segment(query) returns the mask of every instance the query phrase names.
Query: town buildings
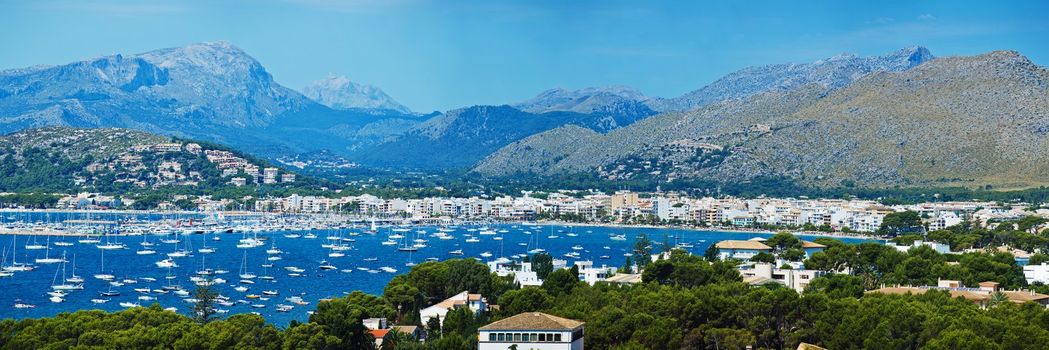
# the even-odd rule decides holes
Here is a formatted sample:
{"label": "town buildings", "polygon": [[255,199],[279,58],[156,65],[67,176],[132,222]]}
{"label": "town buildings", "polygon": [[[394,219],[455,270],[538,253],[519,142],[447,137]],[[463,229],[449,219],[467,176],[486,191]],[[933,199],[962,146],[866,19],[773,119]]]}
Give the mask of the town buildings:
{"label": "town buildings", "polygon": [[911,205],[886,206],[874,201],[860,200],[774,198],[744,199],[728,197],[722,198],[691,198],[676,194],[641,194],[634,192],[620,191],[610,195],[599,193],[580,194],[550,193],[543,198],[533,197],[530,191],[519,197],[504,196],[491,198],[473,197],[466,198],[436,197],[413,199],[386,199],[368,195],[333,198],[318,197],[309,201],[323,201],[327,204],[305,207],[288,203],[291,198],[261,198],[256,203],[256,210],[296,212],[320,212],[350,208],[361,214],[423,218],[442,217],[464,219],[530,220],[540,216],[552,218],[570,216],[575,220],[621,223],[639,222],[644,223],[660,222],[681,224],[750,227],[780,226],[841,231],[872,232],[878,230],[885,215],[906,210],[918,211],[924,218],[930,230],[942,229],[969,220],[988,220],[1031,215],[1022,208],[1000,206],[995,203],[961,202],[924,203]]}

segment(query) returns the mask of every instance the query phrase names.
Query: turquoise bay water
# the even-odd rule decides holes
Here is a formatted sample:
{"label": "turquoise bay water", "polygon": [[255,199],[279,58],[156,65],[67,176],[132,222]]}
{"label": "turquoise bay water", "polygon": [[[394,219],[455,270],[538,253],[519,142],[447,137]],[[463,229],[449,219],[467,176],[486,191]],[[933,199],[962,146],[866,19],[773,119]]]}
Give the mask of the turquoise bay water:
{"label": "turquoise bay water", "polygon": [[[411,269],[405,263],[423,263],[428,257],[443,260],[463,257],[476,258],[482,261],[525,253],[536,244],[561,260],[564,253],[579,251],[581,260],[593,260],[595,265],[621,266],[637,235],[645,234],[658,244],[666,237],[672,243],[679,241],[693,243],[692,254],[702,254],[709,245],[725,239],[748,239],[769,234],[670,229],[581,226],[544,226],[492,225],[491,230],[507,231],[494,235],[481,235],[465,226],[455,228],[452,241],[429,236],[437,231],[435,227],[413,227],[411,232],[402,232],[409,240],[417,237],[427,240],[428,246],[410,254],[398,251],[396,245],[381,245],[392,232],[390,228],[380,228],[377,235],[358,234],[344,257],[328,257],[329,250],[320,246],[329,242],[326,236],[340,234],[344,237],[361,230],[341,230],[311,231],[319,237],[312,239],[283,237],[290,232],[258,233],[259,238],[268,238],[267,244],[246,250],[236,247],[243,234],[220,234],[221,241],[213,241],[214,235],[179,236],[184,241],[177,246],[184,248],[188,241],[193,253],[189,256],[175,259],[179,267],[171,269],[172,280],[165,279],[169,269],[157,267],[154,263],[176,248],[174,244],[164,244],[159,240],[170,237],[146,236],[155,245],[156,255],[136,255],[144,236],[115,237],[112,241],[126,244],[129,249],[105,251],[105,272],[116,276],[116,280],[139,279],[138,283],[112,288],[107,282],[92,278],[102,270],[102,251],[93,244],[79,244],[74,236],[61,239],[75,244],[66,247],[54,246],[58,238],[52,237],[51,257],[66,255],[66,277],[74,272],[85,279],[84,290],[71,292],[62,303],[51,303],[47,294],[63,264],[37,264],[34,271],[17,273],[12,277],[0,278],[0,318],[42,317],[83,309],[121,310],[120,302],[158,303],[164,307],[176,307],[180,313],[188,314],[193,306],[172,293],[163,294],[149,293],[156,301],[140,301],[136,288],[160,289],[164,285],[175,284],[192,291],[195,287],[189,278],[202,267],[229,270],[226,274],[215,276],[228,280],[214,289],[232,300],[243,300],[266,306],[258,309],[242,303],[220,308],[229,310],[229,314],[258,312],[270,322],[282,326],[293,320],[305,321],[319,299],[338,296],[356,290],[379,295],[390,278]],[[238,274],[245,259],[248,270],[253,274],[274,276],[274,281],[256,279],[247,292],[237,292]],[[17,262],[31,262],[45,256],[45,250],[24,250],[29,236],[17,236]],[[276,304],[292,304],[284,298],[298,296],[310,303],[286,312],[277,312]],[[280,293],[266,301],[245,298],[247,294],[262,294],[262,290],[274,290]],[[121,292],[105,304],[94,304],[90,300],[102,298],[99,293],[112,290]],[[268,261],[266,251],[273,244],[284,252],[279,261]],[[0,236],[0,244],[8,253],[8,263],[14,235]],[[300,277],[291,277],[285,267],[298,267],[305,270]],[[371,273],[357,268],[377,270],[381,267],[390,267],[398,271]],[[318,268],[324,259],[338,268],[324,271]],[[205,246],[217,249],[213,254],[201,254],[196,251]],[[35,304],[35,309],[16,309],[15,303]],[[479,238],[480,242],[466,243],[467,234]],[[36,243],[45,244],[45,236],[33,237]],[[626,236],[626,240],[611,240],[613,234]],[[462,257],[449,253],[460,248],[463,252]],[[849,243],[860,243],[860,239],[842,239]],[[491,252],[492,258],[480,257],[483,252]],[[141,278],[155,278],[156,282],[145,282]],[[267,269],[260,265],[272,263],[273,267]],[[583,250],[573,250],[573,246],[581,246]]]}

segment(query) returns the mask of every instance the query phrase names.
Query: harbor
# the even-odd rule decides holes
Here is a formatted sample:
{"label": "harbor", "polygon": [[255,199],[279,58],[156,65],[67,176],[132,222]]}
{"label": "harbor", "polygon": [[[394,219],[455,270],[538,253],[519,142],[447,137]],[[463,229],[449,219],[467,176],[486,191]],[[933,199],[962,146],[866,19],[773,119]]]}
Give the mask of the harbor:
{"label": "harbor", "polygon": [[[322,218],[314,218],[319,224],[307,225],[306,217],[263,218],[209,225],[210,230],[196,224],[207,220],[206,215],[180,215],[143,217],[112,217],[101,220],[124,223],[97,226],[101,235],[0,235],[4,276],[0,282],[6,292],[0,298],[0,318],[42,317],[83,309],[117,310],[154,304],[187,315],[193,307],[192,291],[199,285],[208,285],[219,294],[217,310],[220,315],[255,313],[280,326],[293,320],[306,321],[317,302],[357,290],[378,295],[394,275],[409,271],[415,264],[458,258],[473,258],[483,262],[521,260],[527,255],[544,251],[567,262],[588,261],[595,266],[622,267],[638,236],[644,234],[655,244],[667,241],[694,254],[703,254],[709,245],[721,240],[771,236],[760,232],[699,231],[683,229],[548,225],[529,223],[426,225],[337,225]],[[48,214],[36,213],[24,221],[6,222],[4,226],[60,226],[46,223]],[[185,228],[171,222],[186,222]]]}

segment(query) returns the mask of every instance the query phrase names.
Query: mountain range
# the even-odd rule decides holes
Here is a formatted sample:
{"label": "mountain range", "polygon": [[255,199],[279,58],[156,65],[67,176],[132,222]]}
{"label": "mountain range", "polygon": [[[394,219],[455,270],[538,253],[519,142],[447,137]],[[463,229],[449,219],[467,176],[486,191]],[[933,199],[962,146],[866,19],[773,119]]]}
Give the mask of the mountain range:
{"label": "mountain range", "polygon": [[55,126],[133,128],[161,134],[185,136],[219,142],[267,156],[324,149],[351,149],[373,140],[369,124],[376,123],[403,128],[418,122],[420,116],[392,110],[381,113],[357,110],[339,110],[330,108],[276,82],[260,63],[240,49],[226,42],[214,42],[164,49],[126,56],[120,54],[57,66],[41,66],[0,71],[0,132],[10,132],[32,127]]}
{"label": "mountain range", "polygon": [[1049,71],[1013,51],[998,51],[975,56],[937,58],[901,71],[879,71],[860,76],[848,85],[815,83],[759,93],[743,99],[731,99],[709,104],[694,110],[661,114],[606,134],[597,134],[576,128],[562,128],[528,137],[501,149],[478,164],[474,170],[492,177],[516,174],[547,175],[569,173],[594,173],[608,179],[647,179],[662,182],[684,179],[728,179],[742,181],[762,176],[781,176],[820,186],[944,186],[949,185],[1023,187],[1049,184]]}
{"label": "mountain range", "polygon": [[130,55],[114,55],[57,66],[41,66],[0,71],[0,133],[45,126],[118,127],[219,142],[271,159],[329,152],[366,166],[432,170],[465,169],[486,177],[528,176],[545,177],[567,174],[589,174],[613,181],[627,179],[661,182],[684,180],[746,181],[758,177],[783,177],[818,186],[976,185],[1027,186],[1047,183],[1045,164],[1047,119],[1046,70],[1017,53],[1004,51],[968,57],[934,57],[926,47],[909,47],[881,56],[862,57],[844,54],[804,64],[777,64],[745,68],[677,97],[654,97],[624,86],[545,90],[531,99],[508,105],[476,105],[427,114],[414,113],[378,88],[331,75],[296,92],[278,83],[259,62],[232,44],[217,41]]}

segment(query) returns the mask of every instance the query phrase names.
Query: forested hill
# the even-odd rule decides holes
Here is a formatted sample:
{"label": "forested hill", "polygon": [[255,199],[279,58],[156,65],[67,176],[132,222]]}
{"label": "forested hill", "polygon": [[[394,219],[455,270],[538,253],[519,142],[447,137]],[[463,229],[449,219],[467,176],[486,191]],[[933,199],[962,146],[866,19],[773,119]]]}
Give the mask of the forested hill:
{"label": "forested hill", "polygon": [[[305,190],[319,186],[317,181],[219,145],[167,137],[134,130],[108,128],[88,129],[53,127],[25,130],[0,137],[0,192],[38,192],[74,194],[80,192],[94,192],[117,195],[153,194],[166,192],[193,194],[243,194],[261,189],[276,190]],[[265,179],[266,168],[271,168],[271,180]],[[236,183],[238,178],[245,180],[241,187]]]}

